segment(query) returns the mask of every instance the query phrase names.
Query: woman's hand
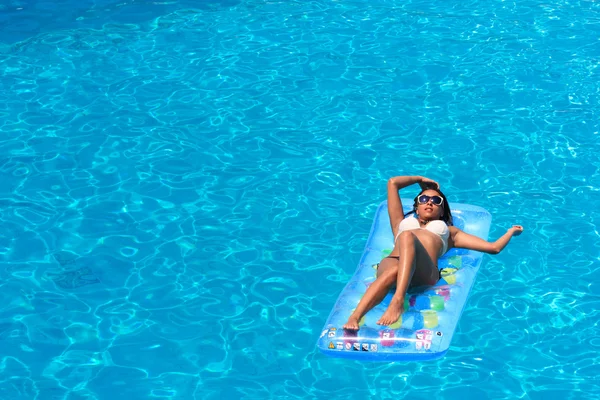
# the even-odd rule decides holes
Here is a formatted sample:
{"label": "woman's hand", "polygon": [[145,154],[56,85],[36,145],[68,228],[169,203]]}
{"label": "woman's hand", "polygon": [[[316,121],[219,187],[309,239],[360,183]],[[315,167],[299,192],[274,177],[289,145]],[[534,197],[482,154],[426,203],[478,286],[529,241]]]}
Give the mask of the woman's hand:
{"label": "woman's hand", "polygon": [[523,231],[523,227],[519,225],[513,225],[513,227],[509,229],[509,232],[511,232],[513,237],[515,236],[519,236]]}
{"label": "woman's hand", "polygon": [[421,188],[423,190],[431,188],[434,189],[439,190],[439,185],[437,182],[425,177],[421,177],[420,181],[418,183]]}

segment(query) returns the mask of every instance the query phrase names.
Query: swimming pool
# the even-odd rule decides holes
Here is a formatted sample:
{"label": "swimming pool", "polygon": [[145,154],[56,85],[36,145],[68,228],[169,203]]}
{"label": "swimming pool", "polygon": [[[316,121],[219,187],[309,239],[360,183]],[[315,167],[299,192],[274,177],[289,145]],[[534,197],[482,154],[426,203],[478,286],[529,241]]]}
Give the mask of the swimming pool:
{"label": "swimming pool", "polygon": [[[540,2],[259,1],[193,2],[11,0],[0,7],[0,127],[1,217],[0,397],[8,399],[146,398],[365,398],[370,397],[508,399],[597,398],[600,338],[597,326],[600,287],[598,119],[599,4],[591,2]],[[385,199],[386,179],[397,174],[419,174],[438,180],[450,201],[479,205],[492,213],[492,239],[516,222],[526,229],[500,256],[485,256],[447,356],[435,362],[378,364],[326,358],[314,346],[333,303],[358,265],[377,206]]]}

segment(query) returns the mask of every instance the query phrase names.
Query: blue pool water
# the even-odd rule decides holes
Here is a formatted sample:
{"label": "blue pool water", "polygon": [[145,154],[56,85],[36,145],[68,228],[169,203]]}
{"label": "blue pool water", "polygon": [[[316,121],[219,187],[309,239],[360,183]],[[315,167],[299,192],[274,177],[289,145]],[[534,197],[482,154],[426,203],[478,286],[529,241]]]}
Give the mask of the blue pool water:
{"label": "blue pool water", "polygon": [[[0,399],[191,399],[284,398],[531,399],[600,398],[600,332],[598,326],[600,302],[600,124],[600,3],[588,1],[307,1],[59,1],[9,0],[0,4],[0,203]],[[449,200],[485,207],[493,216],[490,238],[497,238],[514,223],[522,224],[526,231],[497,256],[486,256],[446,357],[435,362],[378,364],[328,358],[317,351],[316,341],[335,300],[358,265],[377,206],[385,199],[386,179],[397,174],[419,174],[439,181]]]}

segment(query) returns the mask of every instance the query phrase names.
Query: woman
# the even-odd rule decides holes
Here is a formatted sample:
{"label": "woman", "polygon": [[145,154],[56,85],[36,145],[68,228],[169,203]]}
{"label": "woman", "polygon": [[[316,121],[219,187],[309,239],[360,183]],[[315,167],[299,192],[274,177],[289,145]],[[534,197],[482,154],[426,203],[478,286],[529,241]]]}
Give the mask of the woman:
{"label": "woman", "polygon": [[[377,323],[381,325],[390,325],[398,321],[404,306],[405,293],[409,287],[433,285],[441,278],[438,268],[438,259],[452,248],[463,248],[496,255],[503,250],[513,236],[518,236],[524,230],[521,226],[515,225],[496,241],[492,243],[464,232],[452,225],[452,217],[448,203],[437,182],[427,178],[418,176],[398,176],[388,180],[388,210],[391,226],[395,240],[393,251],[378,264],[377,279],[370,285],[356,308],[343,328],[350,330],[359,330],[358,322],[368,311],[381,302],[395,284],[396,289],[388,308]],[[410,214],[404,215],[399,190],[416,183],[423,189],[416,198],[413,207],[415,218],[404,218]]]}

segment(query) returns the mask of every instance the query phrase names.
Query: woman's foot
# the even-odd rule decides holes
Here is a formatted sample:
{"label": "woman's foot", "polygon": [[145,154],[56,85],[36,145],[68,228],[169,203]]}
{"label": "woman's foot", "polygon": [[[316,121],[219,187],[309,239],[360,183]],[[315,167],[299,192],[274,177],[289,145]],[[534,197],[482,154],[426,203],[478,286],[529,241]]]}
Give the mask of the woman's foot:
{"label": "woman's foot", "polygon": [[401,314],[401,310],[403,310],[404,306],[404,299],[402,298],[397,299],[393,298],[390,303],[387,309],[382,316],[377,322],[377,324],[382,325],[391,325],[395,323],[399,320]]}
{"label": "woman's foot", "polygon": [[355,315],[351,315],[348,320],[346,324],[343,327],[344,329],[349,330],[359,330],[359,318],[354,316]]}

